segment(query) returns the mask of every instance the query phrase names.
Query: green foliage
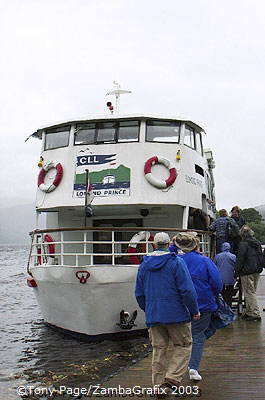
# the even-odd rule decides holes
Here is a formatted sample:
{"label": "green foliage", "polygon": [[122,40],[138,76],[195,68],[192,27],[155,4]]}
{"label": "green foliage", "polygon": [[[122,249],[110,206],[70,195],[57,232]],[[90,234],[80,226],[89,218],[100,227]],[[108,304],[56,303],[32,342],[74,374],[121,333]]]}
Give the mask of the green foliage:
{"label": "green foliage", "polygon": [[261,242],[261,244],[265,244],[265,224],[261,222],[259,223],[252,222],[248,224],[253,230],[255,234],[255,238]]}
{"label": "green foliage", "polygon": [[242,209],[242,214],[245,218],[247,222],[247,223],[253,230],[255,234],[256,239],[260,241],[263,244],[265,244],[265,225],[263,221],[262,223],[262,217],[261,215],[256,209],[252,208]]}
{"label": "green foliage", "polygon": [[256,209],[252,208],[247,208],[242,210],[242,214],[245,218],[248,224],[253,223],[260,223],[262,221],[262,217],[261,215]]}

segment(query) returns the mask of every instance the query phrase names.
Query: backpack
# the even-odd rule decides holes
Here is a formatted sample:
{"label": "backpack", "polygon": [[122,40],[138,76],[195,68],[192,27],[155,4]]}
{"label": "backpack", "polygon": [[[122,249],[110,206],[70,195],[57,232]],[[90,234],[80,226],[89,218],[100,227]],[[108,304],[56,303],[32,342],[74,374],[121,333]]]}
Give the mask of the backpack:
{"label": "backpack", "polygon": [[235,221],[230,218],[228,221],[226,229],[227,231],[227,235],[228,239],[232,240],[240,236],[239,231],[239,227]]}
{"label": "backpack", "polygon": [[261,273],[263,269],[264,267],[265,269],[265,251],[264,249],[262,253],[262,248],[260,248],[258,252],[257,262],[258,264],[258,270],[257,272]]}
{"label": "backpack", "polygon": [[261,244],[258,249],[256,251],[256,268],[255,272],[257,273],[261,273],[265,267],[265,253],[262,249]]}

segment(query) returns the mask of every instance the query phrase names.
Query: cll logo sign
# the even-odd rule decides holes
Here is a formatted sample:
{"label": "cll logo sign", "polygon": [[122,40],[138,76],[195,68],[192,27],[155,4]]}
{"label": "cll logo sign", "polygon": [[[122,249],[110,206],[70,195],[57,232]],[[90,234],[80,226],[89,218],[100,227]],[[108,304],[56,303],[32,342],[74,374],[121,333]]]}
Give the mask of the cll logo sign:
{"label": "cll logo sign", "polygon": [[97,165],[104,164],[115,161],[115,158],[116,154],[112,154],[108,155],[90,155],[78,156],[77,159],[77,168],[78,166],[89,165]]}

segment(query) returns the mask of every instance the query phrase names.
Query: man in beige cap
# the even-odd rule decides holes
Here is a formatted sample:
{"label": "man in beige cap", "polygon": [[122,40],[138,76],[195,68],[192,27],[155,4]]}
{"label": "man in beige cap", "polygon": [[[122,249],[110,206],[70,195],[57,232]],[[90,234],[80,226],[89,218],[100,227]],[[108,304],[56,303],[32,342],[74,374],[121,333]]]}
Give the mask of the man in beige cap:
{"label": "man in beige cap", "polygon": [[189,373],[190,379],[198,381],[202,379],[202,376],[198,372],[200,363],[202,356],[204,344],[206,337],[204,332],[209,326],[212,313],[217,310],[216,296],[221,292],[223,285],[219,271],[215,264],[207,257],[199,253],[199,240],[196,236],[196,233],[184,232],[176,235],[174,238],[176,244],[185,254],[180,257],[185,261],[191,276],[197,295],[197,299],[201,316],[200,320],[193,320],[191,325],[192,327],[192,336],[193,340],[191,357],[189,363]]}
{"label": "man in beige cap", "polygon": [[[155,251],[145,257],[139,268],[138,272],[135,292],[136,298],[141,309],[145,310],[146,324],[150,329],[149,330],[153,349],[152,368],[152,380],[155,387],[161,388],[162,392],[156,396],[161,398],[167,388],[171,389],[179,385],[187,369],[192,347],[191,340],[191,329],[190,322],[192,318],[197,319],[200,317],[194,287],[184,262],[174,253],[168,251],[170,239],[167,233],[161,231],[155,235],[154,239]],[[167,358],[167,349],[169,344],[173,345],[169,361]]]}

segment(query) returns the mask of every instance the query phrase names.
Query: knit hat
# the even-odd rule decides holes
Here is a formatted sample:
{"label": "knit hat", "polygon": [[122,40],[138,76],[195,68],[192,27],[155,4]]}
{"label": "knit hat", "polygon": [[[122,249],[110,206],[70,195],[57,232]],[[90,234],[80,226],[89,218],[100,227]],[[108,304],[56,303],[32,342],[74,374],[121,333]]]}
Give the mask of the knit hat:
{"label": "knit hat", "polygon": [[185,252],[190,252],[197,248],[198,247],[200,242],[198,237],[196,237],[197,233],[195,232],[181,232],[174,236],[173,240],[178,248]]}
{"label": "knit hat", "polygon": [[168,234],[164,232],[161,232],[157,233],[154,237],[154,244],[162,244],[160,245],[165,244],[169,244],[170,242],[170,238]]}

